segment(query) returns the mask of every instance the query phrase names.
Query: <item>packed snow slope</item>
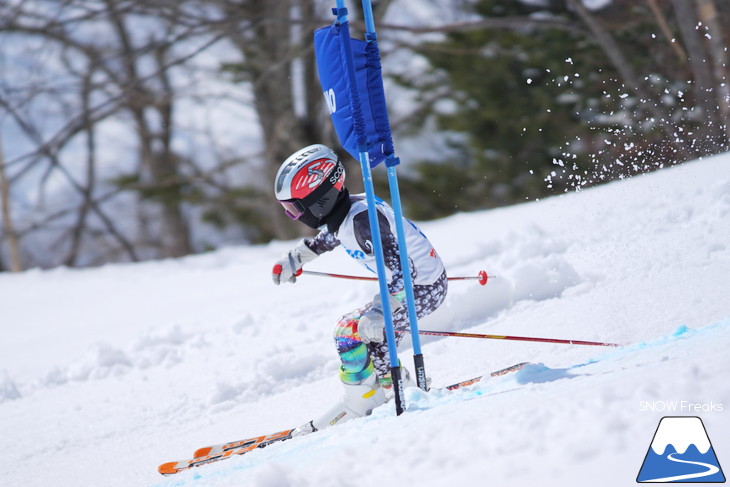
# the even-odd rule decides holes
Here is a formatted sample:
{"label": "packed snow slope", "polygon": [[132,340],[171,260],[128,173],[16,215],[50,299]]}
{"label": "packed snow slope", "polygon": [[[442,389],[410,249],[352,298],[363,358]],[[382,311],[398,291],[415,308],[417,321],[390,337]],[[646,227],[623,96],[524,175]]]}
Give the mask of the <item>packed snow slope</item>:
{"label": "packed snow slope", "polygon": [[[375,284],[304,276],[294,285],[273,286],[269,274],[273,263],[293,242],[234,248],[182,259],[79,270],[60,269],[0,275],[0,485],[6,486],[434,486],[453,485],[538,486],[633,486],[661,416],[701,416],[721,465],[730,466],[730,153],[576,193],[502,209],[458,215],[422,225],[453,275],[474,275],[483,269],[496,276],[484,288],[473,282],[452,282],[445,306],[421,323],[421,328],[615,342],[626,346],[610,348],[462,338],[424,339],[425,366],[436,387],[524,361],[536,364],[516,374],[494,379],[457,393],[407,391],[408,412],[396,418],[392,403],[377,409],[372,416],[172,477],[162,477],[155,470],[160,463],[188,458],[197,447],[273,432],[302,424],[329,407],[340,395],[332,330],[339,316],[368,301],[376,291]],[[343,252],[334,252],[309,265],[310,270],[363,273]],[[404,363],[410,365],[412,352],[407,343],[399,350]]]}

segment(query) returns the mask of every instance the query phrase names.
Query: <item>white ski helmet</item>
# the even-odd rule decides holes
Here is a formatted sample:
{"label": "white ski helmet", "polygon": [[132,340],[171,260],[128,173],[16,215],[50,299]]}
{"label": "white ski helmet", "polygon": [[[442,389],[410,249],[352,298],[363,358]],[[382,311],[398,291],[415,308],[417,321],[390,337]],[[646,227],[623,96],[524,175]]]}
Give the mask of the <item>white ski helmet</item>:
{"label": "white ski helmet", "polygon": [[340,194],[344,188],[345,172],[344,166],[334,151],[325,145],[315,144],[304,148],[291,155],[281,166],[277,173],[274,186],[276,198],[283,206],[287,215],[292,219],[298,220],[309,211],[316,221],[320,221],[330,213],[334,207]]}

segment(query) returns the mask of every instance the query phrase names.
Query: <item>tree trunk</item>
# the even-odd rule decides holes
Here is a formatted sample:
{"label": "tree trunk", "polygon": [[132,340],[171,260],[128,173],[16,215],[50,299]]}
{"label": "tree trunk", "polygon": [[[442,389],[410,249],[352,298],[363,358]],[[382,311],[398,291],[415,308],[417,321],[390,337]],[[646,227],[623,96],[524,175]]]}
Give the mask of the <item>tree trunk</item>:
{"label": "tree trunk", "polygon": [[[165,217],[165,222],[168,228],[168,241],[166,246],[169,255],[177,257],[187,255],[193,251],[190,239],[190,229],[183,210],[183,191],[181,182],[183,178],[180,169],[180,158],[172,148],[172,142],[174,122],[173,111],[174,90],[167,70],[159,69],[157,77],[160,83],[161,92],[156,98],[154,106],[159,115],[161,122],[157,130],[162,149],[155,157],[155,166],[159,174],[160,181],[170,180],[172,184],[173,199],[164,205]],[[155,56],[157,64],[161,68],[165,65],[168,57],[167,48],[161,47],[155,50]]]}
{"label": "tree trunk", "polygon": [[10,270],[13,272],[22,272],[22,267],[20,249],[12,218],[10,206],[10,189],[9,182],[6,176],[5,169],[5,164],[2,140],[0,140],[0,197],[2,209],[2,214],[4,225],[4,233],[8,242],[10,262]]}
{"label": "tree trunk", "polygon": [[730,78],[728,74],[728,61],[727,47],[730,42],[723,38],[724,33],[714,0],[697,0],[697,8],[699,20],[708,28],[708,48],[712,62],[712,73],[714,77],[715,92],[720,121],[724,128],[724,133],[726,137],[725,146],[730,145]]}
{"label": "tree trunk", "polygon": [[71,233],[71,240],[70,249],[65,261],[66,265],[72,267],[76,264],[81,248],[86,227],[88,216],[93,206],[93,197],[96,180],[96,134],[95,125],[89,120],[90,108],[91,84],[91,79],[93,75],[92,71],[84,77],[81,92],[82,111],[86,132],[86,149],[87,153],[86,170],[86,180],[82,190],[80,189],[83,199],[79,209],[76,223]]}
{"label": "tree trunk", "polygon": [[647,0],[651,10],[667,42],[677,55],[680,62],[684,63],[688,59],[681,44],[672,41],[674,37],[668,25],[667,20],[657,2],[659,0]]}
{"label": "tree trunk", "polygon": [[[294,47],[288,20],[291,18],[291,1],[262,1],[266,6],[266,17],[287,20],[275,22],[263,22],[255,29],[257,37],[265,41],[249,51],[249,59],[252,63],[254,72],[253,87],[256,111],[263,127],[266,159],[269,170],[269,180],[273,184],[275,175],[283,161],[294,152],[316,141],[307,140],[302,126],[298,122],[295,111],[292,84],[297,82],[294,78],[295,74],[292,69]],[[275,230],[278,238],[289,238],[299,233],[299,228],[288,220],[277,205],[272,205]]]}
{"label": "tree trunk", "polygon": [[[312,42],[311,31],[298,35],[291,28],[293,17],[296,13],[291,0],[251,0],[230,13],[232,18],[255,19],[253,28],[247,33],[234,39],[245,59],[243,68],[250,78],[255,99],[254,103],[264,138],[264,155],[267,168],[267,183],[272,189],[271,203],[267,206],[268,221],[275,238],[284,239],[311,232],[302,225],[292,223],[273,199],[273,185],[276,172],[284,160],[294,152],[310,144],[331,142],[327,137],[328,120],[323,120],[321,115],[323,98],[313,67]],[[299,2],[299,16],[306,20],[313,18],[313,4],[307,1]],[[304,107],[304,113],[297,114],[295,108],[295,91],[305,98],[300,105]],[[293,69],[296,60],[303,63],[303,69],[298,72]]]}
{"label": "tree trunk", "polygon": [[[113,0],[106,0],[109,16],[118,37],[122,56],[123,76],[120,76],[120,85],[128,89],[125,105],[134,118],[140,146],[140,155],[141,163],[148,180],[141,183],[160,196],[161,235],[156,240],[163,257],[178,257],[191,253],[191,247],[188,226],[183,213],[179,188],[180,178],[178,167],[178,159],[170,147],[172,129],[173,93],[167,70],[163,69],[167,54],[164,47],[154,47],[155,61],[160,69],[156,77],[160,87],[157,91],[151,89],[140,74],[137,65],[141,52],[132,42],[132,32],[127,25],[127,20]],[[152,110],[159,116],[160,124],[156,131],[149,121],[154,117],[146,117]]]}
{"label": "tree trunk", "polygon": [[708,60],[707,53],[703,46],[702,35],[697,28],[698,18],[691,2],[687,0],[671,0],[675,13],[676,19],[688,57],[694,80],[694,87],[695,103],[702,111],[703,118],[698,128],[698,148],[705,154],[717,153],[716,146],[719,138],[724,138],[718,113],[718,107],[712,73]]}

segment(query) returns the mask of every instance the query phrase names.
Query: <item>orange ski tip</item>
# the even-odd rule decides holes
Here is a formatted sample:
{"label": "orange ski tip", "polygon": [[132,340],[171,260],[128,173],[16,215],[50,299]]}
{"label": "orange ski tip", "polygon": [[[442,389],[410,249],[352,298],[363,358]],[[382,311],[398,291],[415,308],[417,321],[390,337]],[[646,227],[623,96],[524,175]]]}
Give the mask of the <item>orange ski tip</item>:
{"label": "orange ski tip", "polygon": [[194,456],[196,458],[202,457],[204,456],[208,456],[212,450],[212,447],[203,447],[195,451]]}
{"label": "orange ski tip", "polygon": [[158,471],[160,474],[167,475],[174,474],[178,472],[176,466],[178,462],[169,462],[163,464],[158,467]]}

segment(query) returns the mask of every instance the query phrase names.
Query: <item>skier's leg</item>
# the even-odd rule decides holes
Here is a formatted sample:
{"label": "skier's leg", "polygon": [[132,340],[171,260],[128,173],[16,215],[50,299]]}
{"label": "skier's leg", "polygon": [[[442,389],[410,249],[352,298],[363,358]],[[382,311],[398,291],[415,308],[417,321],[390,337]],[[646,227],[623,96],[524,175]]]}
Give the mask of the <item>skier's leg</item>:
{"label": "skier's leg", "polygon": [[357,310],[343,317],[337,324],[334,331],[334,338],[337,350],[342,362],[340,369],[340,379],[347,384],[357,384],[373,373],[373,365],[370,358],[367,347],[362,341],[357,331],[357,324],[360,318],[370,307]]}
{"label": "skier's leg", "polygon": [[338,352],[342,362],[340,369],[339,376],[344,388],[344,394],[336,405],[319,418],[310,423],[315,431],[347,420],[369,415],[373,409],[385,403],[385,395],[379,384],[367,346],[361,340],[356,331],[359,318],[368,308],[351,313],[340,320],[335,328],[334,337]]}
{"label": "skier's leg", "polygon": [[[344,387],[344,394],[341,400],[321,417],[299,429],[318,430],[351,419],[368,415],[372,410],[386,402],[386,395],[381,383],[385,386],[393,384],[388,380],[390,376],[390,364],[386,342],[364,344],[356,330],[359,319],[370,307],[365,307],[347,315],[338,322],[334,334],[335,343],[342,362],[339,375]],[[431,286],[414,286],[416,311],[419,318],[429,314],[439,307],[445,298],[447,287],[446,273]],[[394,314],[394,328],[399,331],[408,329],[407,313],[404,309]],[[396,338],[397,343],[402,339],[403,334],[399,333]]]}
{"label": "skier's leg", "polygon": [[[448,287],[447,277],[445,273],[432,285],[414,285],[414,301],[417,317],[422,318],[430,314],[438,308],[444,302]],[[382,385],[387,389],[393,386],[390,377],[390,362],[387,342],[373,343],[371,342],[368,347],[373,365]],[[403,308],[393,315],[393,325],[396,332],[409,330],[409,323],[406,310]],[[396,333],[396,346],[400,343],[405,333]],[[403,385],[407,387],[408,374],[403,374]]]}
{"label": "skier's leg", "polygon": [[[391,392],[392,387],[392,383],[390,367],[389,351],[387,343],[383,342],[372,342],[367,345],[370,358],[373,364],[374,370],[379,379],[381,386],[385,389],[386,393]],[[400,310],[393,316],[393,324],[395,332],[407,331],[409,326],[405,310]],[[406,368],[401,367],[403,371],[402,378],[404,387],[410,386],[410,376]],[[400,343],[405,333],[396,333],[396,346]]]}

